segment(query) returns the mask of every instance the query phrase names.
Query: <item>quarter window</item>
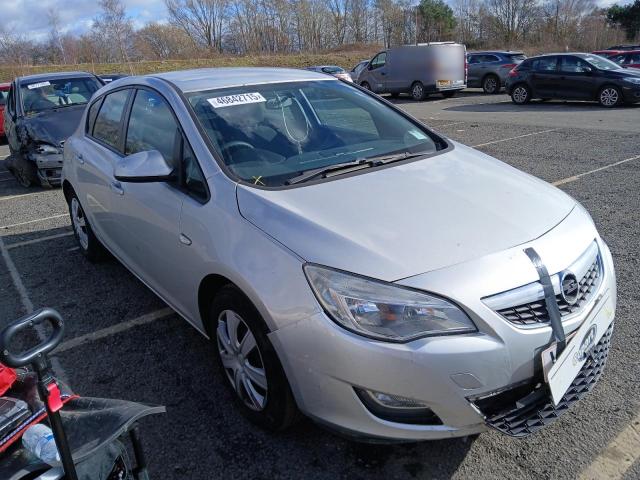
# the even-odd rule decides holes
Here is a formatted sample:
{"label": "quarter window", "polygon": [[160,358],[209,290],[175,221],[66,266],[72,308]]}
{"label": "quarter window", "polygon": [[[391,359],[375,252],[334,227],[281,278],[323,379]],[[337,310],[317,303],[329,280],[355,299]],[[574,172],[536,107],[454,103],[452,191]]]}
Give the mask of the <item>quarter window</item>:
{"label": "quarter window", "polygon": [[120,146],[121,119],[129,94],[130,90],[120,90],[106,95],[95,121],[93,132],[93,137],[110,146],[119,150]]}
{"label": "quarter window", "polygon": [[95,102],[90,106],[88,111],[87,118],[86,132],[91,135],[93,131],[94,123],[102,101],[102,99]]}
{"label": "quarter window", "polygon": [[208,197],[205,179],[194,154],[187,142],[183,141],[182,158],[182,186],[188,193],[197,199],[204,201]]}

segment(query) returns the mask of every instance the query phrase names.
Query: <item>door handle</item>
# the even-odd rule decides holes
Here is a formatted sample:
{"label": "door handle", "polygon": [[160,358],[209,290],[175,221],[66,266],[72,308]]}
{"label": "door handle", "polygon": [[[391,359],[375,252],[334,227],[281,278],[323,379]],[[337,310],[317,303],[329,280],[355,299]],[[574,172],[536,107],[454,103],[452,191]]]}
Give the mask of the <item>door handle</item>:
{"label": "door handle", "polygon": [[181,233],[179,237],[180,242],[183,244],[188,246],[192,244],[192,240],[188,237],[185,235]]}
{"label": "door handle", "polygon": [[385,76],[386,74],[386,72],[380,72],[382,76]]}
{"label": "door handle", "polygon": [[120,195],[124,195],[124,191],[120,182],[118,181],[112,181],[110,185],[111,189],[111,190]]}
{"label": "door handle", "polygon": [[81,154],[77,154],[76,157],[77,159],[80,164],[84,164],[85,162],[83,158],[83,155]]}

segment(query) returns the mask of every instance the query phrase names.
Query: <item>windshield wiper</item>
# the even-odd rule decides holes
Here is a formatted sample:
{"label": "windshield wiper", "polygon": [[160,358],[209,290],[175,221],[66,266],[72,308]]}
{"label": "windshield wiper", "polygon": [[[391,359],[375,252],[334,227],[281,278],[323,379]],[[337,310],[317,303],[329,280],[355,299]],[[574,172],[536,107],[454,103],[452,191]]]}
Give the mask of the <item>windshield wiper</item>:
{"label": "windshield wiper", "polygon": [[424,152],[418,153],[403,152],[397,154],[376,156],[359,159],[354,161],[335,164],[306,171],[301,174],[286,181],[285,184],[290,185],[301,183],[320,176],[325,178],[334,173],[341,174],[366,168],[378,166],[398,161],[426,155]]}
{"label": "windshield wiper", "polygon": [[419,157],[423,156],[427,154],[426,152],[421,152],[413,153],[406,151],[405,152],[394,154],[377,156],[373,157],[369,157],[365,160],[374,162],[379,165],[386,164],[407,159]]}
{"label": "windshield wiper", "polygon": [[329,173],[347,170],[357,170],[374,166],[372,161],[363,159],[359,159],[354,161],[335,164],[306,171],[299,175],[291,178],[284,183],[287,185],[291,185],[304,182],[316,177],[321,176],[326,177]]}

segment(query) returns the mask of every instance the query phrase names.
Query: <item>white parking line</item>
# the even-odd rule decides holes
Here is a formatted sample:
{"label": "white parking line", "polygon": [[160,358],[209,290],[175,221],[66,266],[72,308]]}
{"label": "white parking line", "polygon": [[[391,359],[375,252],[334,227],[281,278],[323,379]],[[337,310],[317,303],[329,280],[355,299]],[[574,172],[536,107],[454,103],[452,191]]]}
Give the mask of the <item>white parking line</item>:
{"label": "white parking line", "polygon": [[463,124],[467,122],[453,122],[455,123],[450,123],[446,124],[433,126],[433,128],[439,128],[453,126]]}
{"label": "white parking line", "polygon": [[596,169],[592,170],[574,176],[568,177],[551,183],[555,186],[564,185],[562,184],[570,183],[579,179],[584,176],[599,172],[621,164],[640,159],[640,155],[639,155],[616,162],[612,163]]}
{"label": "white parking line", "polygon": [[[0,252],[4,260],[15,288],[18,292],[22,305],[27,314],[31,314],[34,310],[34,306],[29,296],[18,271],[1,236],[0,239]],[[57,358],[54,357],[50,359],[56,375],[67,384],[66,375]],[[40,341],[45,341],[48,337],[44,327],[41,324],[34,327]]]}
{"label": "white parking line", "polygon": [[67,232],[65,233],[50,235],[34,239],[10,244],[6,245],[6,248],[9,250],[46,241],[50,240],[69,236],[73,235],[73,232]]}
{"label": "white parking line", "polygon": [[640,413],[631,422],[614,440],[610,442],[607,446],[579,476],[578,480],[597,480],[601,479],[616,480],[623,478],[628,469],[640,458]]}
{"label": "white parking line", "polygon": [[475,148],[504,142],[522,138],[532,136],[538,135],[555,131],[560,130],[560,128],[556,128],[554,129],[549,129],[545,130],[516,136],[502,139],[483,143],[481,144],[474,145],[471,147]]}
{"label": "white parking line", "polygon": [[157,311],[149,313],[133,319],[116,324],[112,326],[77,337],[64,342],[55,350],[57,354],[91,342],[117,334],[138,326],[144,325],[166,317],[174,313],[171,308],[167,307]]}
{"label": "white parking line", "polygon": [[24,222],[2,226],[0,226],[0,229],[8,229],[13,228],[19,226],[35,223],[46,221],[52,219],[64,217],[68,216],[68,213],[64,213],[62,214],[56,215],[48,217],[32,220]]}
{"label": "white parking line", "polygon": [[21,194],[13,195],[2,197],[0,197],[0,201],[4,201],[23,198],[41,194],[45,193],[49,193],[53,191],[51,190],[42,190],[40,191],[32,192]]}

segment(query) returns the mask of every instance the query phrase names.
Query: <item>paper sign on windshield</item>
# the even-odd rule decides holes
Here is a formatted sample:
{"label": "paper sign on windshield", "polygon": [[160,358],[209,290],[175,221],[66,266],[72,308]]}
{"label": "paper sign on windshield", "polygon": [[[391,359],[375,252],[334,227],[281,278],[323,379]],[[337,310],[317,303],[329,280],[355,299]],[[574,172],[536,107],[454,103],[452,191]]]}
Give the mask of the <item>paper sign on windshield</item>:
{"label": "paper sign on windshield", "polygon": [[50,82],[48,81],[44,81],[42,82],[36,83],[28,85],[27,86],[28,89],[32,89],[45,87],[46,86],[50,86]]}
{"label": "paper sign on windshield", "polygon": [[233,95],[218,97],[210,98],[206,100],[215,108],[218,108],[237,105],[265,102],[267,101],[260,93],[256,92],[254,93],[248,93]]}

